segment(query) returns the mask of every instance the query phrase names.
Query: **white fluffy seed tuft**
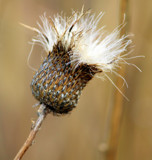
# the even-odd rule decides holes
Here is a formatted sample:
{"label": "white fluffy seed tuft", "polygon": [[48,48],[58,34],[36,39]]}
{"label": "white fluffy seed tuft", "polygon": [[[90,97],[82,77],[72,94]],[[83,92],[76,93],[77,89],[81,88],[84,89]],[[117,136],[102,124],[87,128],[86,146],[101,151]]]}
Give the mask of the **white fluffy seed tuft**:
{"label": "white fluffy seed tuft", "polygon": [[100,70],[104,72],[112,72],[119,66],[120,62],[127,63],[124,58],[125,56],[121,53],[125,52],[128,46],[132,41],[128,39],[128,35],[126,36],[124,35],[120,37],[120,31],[123,26],[123,24],[119,26],[111,33],[107,35],[105,34],[104,27],[97,29],[97,26],[103,15],[102,11],[98,16],[89,12],[84,13],[82,8],[82,12],[78,12],[72,11],[72,16],[68,17],[58,14],[53,17],[49,17],[47,18],[45,14],[40,17],[42,24],[38,23],[38,29],[32,28],[37,32],[37,36],[32,39],[33,42],[42,45],[46,52],[51,52],[56,44],[60,41],[67,52],[69,48],[71,48],[72,62],[74,62],[76,67],[77,65],[82,64],[94,65]]}

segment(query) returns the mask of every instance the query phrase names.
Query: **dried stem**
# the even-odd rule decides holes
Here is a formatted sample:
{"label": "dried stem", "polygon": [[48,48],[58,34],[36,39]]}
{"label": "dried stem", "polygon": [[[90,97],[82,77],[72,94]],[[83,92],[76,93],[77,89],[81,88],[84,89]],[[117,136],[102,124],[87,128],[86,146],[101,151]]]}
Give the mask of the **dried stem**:
{"label": "dried stem", "polygon": [[[117,156],[118,145],[120,132],[121,123],[123,112],[123,96],[117,91],[116,90],[115,96],[112,116],[111,123],[111,128],[110,139],[108,149],[107,156],[107,160],[116,160]],[[120,9],[121,9],[120,18],[121,25],[124,20],[124,14],[126,18],[125,20],[127,21],[127,25],[121,30],[121,35],[125,35],[128,30],[128,22],[129,14],[128,16],[129,8],[129,0],[121,0],[121,4]],[[119,76],[117,79],[116,85],[120,88],[123,86],[123,81]],[[125,68],[119,70],[119,74],[124,77],[125,75]],[[123,93],[124,91],[124,87],[122,91]]]}
{"label": "dried stem", "polygon": [[48,111],[44,105],[41,105],[38,111],[39,116],[37,120],[34,125],[33,125],[29,135],[25,142],[19,151],[14,159],[15,160],[19,160],[23,157],[25,153],[29,148],[32,144],[34,139],[36,136],[36,135],[40,128],[42,123],[49,111]]}

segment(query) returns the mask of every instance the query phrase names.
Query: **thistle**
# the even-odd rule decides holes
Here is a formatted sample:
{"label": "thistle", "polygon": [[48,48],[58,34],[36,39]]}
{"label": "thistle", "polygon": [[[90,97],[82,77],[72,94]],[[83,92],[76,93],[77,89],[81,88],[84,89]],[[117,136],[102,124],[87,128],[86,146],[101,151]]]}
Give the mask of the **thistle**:
{"label": "thistle", "polygon": [[[46,58],[45,58],[40,67],[36,72],[32,80],[31,85],[32,92],[34,96],[41,104],[38,110],[39,116],[36,122],[33,123],[31,131],[27,139],[17,154],[14,160],[20,160],[31,145],[36,135],[39,130],[42,123],[48,113],[52,112],[57,115],[69,113],[77,104],[82,91],[89,81],[98,74],[100,78],[104,75],[114,84],[107,74],[107,72],[111,72],[122,78],[127,86],[127,84],[124,78],[116,72],[116,68],[120,68],[120,64],[123,63],[133,66],[140,70],[135,64],[132,64],[125,61],[126,59],[130,59],[143,56],[127,57],[130,53],[125,53],[128,47],[132,40],[128,40],[128,35],[124,35],[120,36],[121,29],[124,25],[124,23],[117,27],[113,32],[109,34],[105,34],[104,27],[97,29],[98,22],[99,22],[103,15],[102,11],[97,17],[89,11],[85,12],[82,7],[81,12],[72,11],[72,16],[68,17],[58,14],[53,17],[47,17],[44,13],[44,15],[40,17],[42,23],[37,23],[39,28],[35,28],[24,25],[26,27],[36,32],[37,34],[32,40],[33,44],[32,49],[35,44],[38,44],[42,46],[47,54]],[[121,94],[125,97],[118,87],[115,86]],[[32,50],[29,55],[30,58]]]}
{"label": "thistle", "polygon": [[126,51],[126,47],[131,43],[131,40],[127,40],[128,36],[119,37],[121,26],[117,28],[111,33],[108,35],[104,35],[103,27],[97,30],[97,25],[103,15],[101,12],[95,19],[95,14],[91,14],[91,11],[85,12],[82,10],[81,12],[77,12],[73,11],[71,17],[62,16],[58,14],[52,18],[53,17],[46,17],[46,15],[41,16],[41,23],[42,24],[38,23],[38,29],[32,28],[38,35],[32,39],[33,43],[37,43],[41,45],[47,53],[47,57],[46,57],[38,70],[35,74],[32,80],[31,85],[32,92],[35,97],[40,103],[45,105],[51,111],[56,114],[63,114],[67,113],[72,110],[76,106],[80,96],[82,90],[91,79],[98,73],[104,74],[107,72],[112,72],[116,73],[115,70],[119,65],[120,62],[124,61],[122,53]]}

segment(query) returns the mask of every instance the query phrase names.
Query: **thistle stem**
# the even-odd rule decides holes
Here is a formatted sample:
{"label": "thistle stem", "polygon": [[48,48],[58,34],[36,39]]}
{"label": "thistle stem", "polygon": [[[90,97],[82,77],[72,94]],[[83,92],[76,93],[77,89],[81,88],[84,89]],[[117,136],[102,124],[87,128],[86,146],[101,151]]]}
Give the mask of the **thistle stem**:
{"label": "thistle stem", "polygon": [[[117,154],[119,138],[121,125],[121,122],[123,114],[123,109],[124,111],[123,104],[123,96],[117,91],[116,90],[114,101],[113,111],[111,121],[110,141],[109,142],[107,156],[107,160],[116,160],[117,158]],[[129,8],[129,0],[121,0],[120,3],[121,3],[120,8],[120,23],[121,25],[124,20],[124,14],[125,16],[125,21],[127,21],[127,25],[121,30],[121,34],[120,36],[124,35],[128,31],[128,27],[129,15],[128,16]],[[124,82],[123,81],[120,77],[118,77],[116,83],[117,87],[120,88],[122,87]],[[124,77],[125,75],[125,68],[122,69],[117,72],[122,76]],[[122,90],[123,94],[124,92],[124,87]]]}
{"label": "thistle stem", "polygon": [[32,144],[34,139],[35,139],[36,135],[40,128],[42,123],[44,120],[49,111],[48,111],[44,105],[41,105],[38,111],[39,116],[37,120],[34,125],[33,125],[29,135],[25,142],[15,157],[14,160],[21,160],[21,159]]}

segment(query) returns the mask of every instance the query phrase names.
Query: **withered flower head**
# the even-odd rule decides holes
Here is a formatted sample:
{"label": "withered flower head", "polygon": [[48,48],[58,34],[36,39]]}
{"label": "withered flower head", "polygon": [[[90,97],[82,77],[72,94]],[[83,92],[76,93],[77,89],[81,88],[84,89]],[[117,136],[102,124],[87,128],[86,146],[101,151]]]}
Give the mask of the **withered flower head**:
{"label": "withered flower head", "polygon": [[84,12],[82,8],[82,12],[77,12],[73,11],[71,17],[68,17],[58,14],[52,18],[45,15],[41,17],[42,24],[38,23],[38,29],[32,28],[37,34],[37,36],[31,40],[35,43],[39,43],[44,48],[47,53],[47,56],[34,76],[31,83],[32,92],[36,99],[38,100],[47,107],[55,114],[65,114],[72,110],[76,106],[80,96],[82,90],[90,80],[94,77],[97,72],[103,74],[107,72],[115,72],[114,70],[119,66],[119,62],[123,60],[123,56],[119,55],[125,51],[126,51],[126,47],[131,43],[131,40],[126,40],[127,36],[120,37],[120,32],[121,26],[117,27],[113,32],[106,36],[103,27],[97,30],[97,25],[101,18],[103,14],[101,12],[96,18],[95,14],[91,14],[91,12]]}

